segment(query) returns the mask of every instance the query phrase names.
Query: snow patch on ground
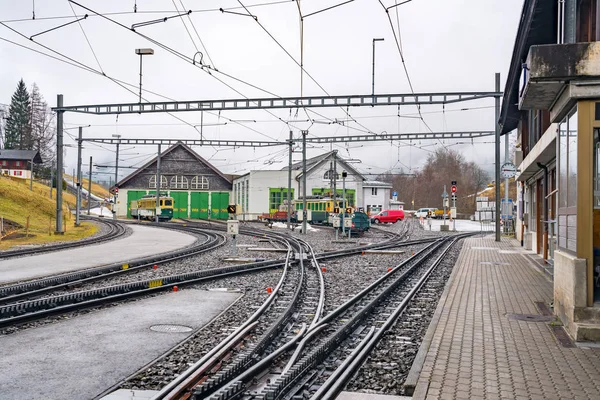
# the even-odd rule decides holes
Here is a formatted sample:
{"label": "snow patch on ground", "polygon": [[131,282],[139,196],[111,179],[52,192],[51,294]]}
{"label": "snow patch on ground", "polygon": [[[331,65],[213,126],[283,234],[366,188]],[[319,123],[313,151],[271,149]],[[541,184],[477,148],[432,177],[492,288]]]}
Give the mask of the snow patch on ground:
{"label": "snow patch on ground", "polygon": [[[103,207],[99,207],[95,208],[91,208],[90,210],[90,214],[95,215],[108,217],[112,217],[112,212],[109,208]],[[82,214],[86,214],[87,210],[82,209]]]}
{"label": "snow patch on ground", "polygon": [[[286,229],[287,227],[287,223],[279,222],[274,222],[272,226],[275,228],[282,228]],[[317,232],[320,230],[313,227],[309,224],[307,224],[307,231],[310,232]],[[300,223],[299,228],[301,225]]]}

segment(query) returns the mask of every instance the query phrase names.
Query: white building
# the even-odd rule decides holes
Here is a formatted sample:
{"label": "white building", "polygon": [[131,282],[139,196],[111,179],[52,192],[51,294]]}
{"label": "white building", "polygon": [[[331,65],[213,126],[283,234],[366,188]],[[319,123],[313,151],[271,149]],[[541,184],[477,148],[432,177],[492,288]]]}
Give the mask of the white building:
{"label": "white building", "polygon": [[390,201],[392,186],[391,184],[385,182],[375,181],[364,181],[362,185],[363,187],[363,208],[368,215],[379,213],[377,212],[390,209]]}
{"label": "white building", "polygon": [[[322,195],[328,198],[333,193],[334,179],[335,175],[335,191],[341,199],[344,195],[349,206],[366,208],[364,204],[363,187],[364,176],[351,165],[337,156],[337,151],[333,151],[306,160],[307,172],[307,195]],[[242,219],[255,219],[263,213],[275,212],[287,197],[288,177],[288,167],[281,170],[257,171],[252,171],[233,180],[233,200],[242,207],[243,213]],[[292,199],[297,199],[302,196],[302,161],[292,165]],[[387,197],[389,202],[389,188],[387,188]],[[346,171],[346,178],[342,176]]]}

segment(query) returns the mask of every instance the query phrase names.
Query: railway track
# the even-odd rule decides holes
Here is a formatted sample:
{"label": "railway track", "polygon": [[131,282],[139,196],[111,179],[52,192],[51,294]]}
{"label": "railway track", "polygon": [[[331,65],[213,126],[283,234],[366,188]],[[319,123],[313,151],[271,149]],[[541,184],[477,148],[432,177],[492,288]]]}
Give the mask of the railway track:
{"label": "railway track", "polygon": [[[239,381],[256,381],[256,376],[263,374],[265,369],[279,359],[283,353],[294,352],[287,366],[281,365],[282,369],[291,367],[300,355],[305,345],[327,326],[320,323],[325,297],[325,292],[322,274],[318,261],[324,259],[329,253],[315,255],[308,243],[294,238],[305,250],[300,251],[300,276],[304,277],[295,286],[294,296],[290,296],[296,303],[286,302],[285,310],[277,319],[264,316],[264,322],[259,323],[260,327],[267,324],[271,327],[268,333],[263,336],[252,333],[252,318],[242,324],[240,328],[231,334],[158,394],[154,399],[220,398],[226,393],[230,393]],[[393,235],[395,240],[378,244],[380,248],[397,247],[399,238],[407,234],[403,231],[401,235]],[[337,257],[360,254],[361,250],[352,249],[335,252]],[[242,345],[245,350],[236,353],[233,349]],[[292,306],[299,311],[290,318]],[[409,242],[413,244],[421,244],[430,240]],[[269,346],[263,346],[267,341]],[[310,268],[303,265],[310,264]]]}
{"label": "railway track", "polygon": [[[187,386],[182,380],[163,389],[155,399],[218,399],[255,398],[266,399],[291,398],[299,392],[305,392],[304,384],[312,385],[323,369],[320,365],[356,331],[371,332],[359,341],[365,344],[351,354],[362,357],[349,359],[344,365],[353,366],[342,376],[347,380],[368,351],[379,339],[425,281],[451,245],[446,243],[448,239],[440,239],[430,244],[411,258],[391,269],[388,273],[325,317],[319,320],[320,313],[316,311],[310,325],[297,314],[292,322],[282,317],[277,322],[286,324],[286,332],[278,337],[269,336],[271,345],[247,356],[258,360],[251,365],[237,364],[229,368],[220,368],[211,377],[206,372],[219,363],[222,357],[231,355],[222,347],[228,345],[235,335],[231,335],[182,375],[188,376]],[[382,300],[391,298],[401,306],[389,314],[385,324],[378,323],[376,310],[381,307]],[[238,335],[235,344],[240,343],[248,333],[235,331]],[[440,255],[428,266],[423,265],[436,254]],[[311,302],[304,302],[295,307],[311,307]],[[310,262],[318,269],[317,256]],[[327,385],[320,393],[331,393]],[[281,326],[273,325],[272,329],[282,331]],[[390,312],[388,307],[383,307],[383,311]],[[360,326],[372,326],[369,330]],[[339,379],[339,372],[334,380]],[[189,385],[192,380],[195,384]]]}
{"label": "railway track", "polygon": [[[208,251],[225,243],[225,238],[223,234],[198,228],[207,224],[189,224],[185,226],[170,224],[170,228],[203,235],[214,238],[193,247],[129,264],[125,270],[121,263],[28,282],[0,287],[0,328],[32,321],[45,317],[88,308],[171,289],[175,286],[183,286],[239,274],[255,272],[270,268],[278,268],[285,265],[286,260],[273,260],[172,275],[146,280],[42,298],[34,298],[52,291],[68,288],[145,268],[149,268],[157,262],[173,261]],[[381,243],[358,247],[352,250],[343,250],[319,254],[314,260],[321,260],[356,254],[367,249],[383,248],[399,245],[399,240],[404,235],[390,235],[390,240]],[[240,230],[242,234],[266,236],[286,246],[291,238],[287,234],[251,228]],[[401,245],[411,245],[415,242],[405,242]],[[220,229],[225,228],[220,225],[215,225]]]}
{"label": "railway track", "polygon": [[0,259],[5,259],[15,257],[25,256],[61,250],[105,242],[111,240],[117,239],[127,233],[126,225],[116,221],[105,219],[92,218],[84,216],[79,216],[83,220],[94,221],[103,224],[108,228],[108,232],[98,236],[73,242],[69,242],[43,246],[27,249],[10,250],[0,251]]}
{"label": "railway track", "polygon": [[49,292],[70,287],[75,287],[82,284],[129,273],[153,267],[157,263],[173,261],[203,253],[224,245],[226,241],[225,235],[205,230],[183,227],[177,227],[178,230],[197,235],[205,239],[199,240],[192,246],[170,252],[143,258],[128,262],[121,262],[53,276],[8,285],[0,286],[0,304],[4,304],[33,298]]}

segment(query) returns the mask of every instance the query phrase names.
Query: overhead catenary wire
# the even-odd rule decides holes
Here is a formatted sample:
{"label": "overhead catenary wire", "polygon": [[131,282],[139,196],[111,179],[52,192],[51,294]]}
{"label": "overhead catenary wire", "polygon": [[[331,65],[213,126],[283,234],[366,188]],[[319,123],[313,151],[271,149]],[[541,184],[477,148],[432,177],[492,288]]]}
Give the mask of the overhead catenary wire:
{"label": "overhead catenary wire", "polygon": [[[134,11],[122,11],[105,13],[105,15],[115,16],[137,14],[164,14],[170,12],[167,10],[147,10],[143,11],[138,9],[134,3]],[[287,4],[296,0],[279,0],[268,2],[251,4],[246,6],[249,8],[261,7]],[[32,19],[36,21],[43,21],[61,19],[68,19],[72,17],[71,15],[59,15],[57,16],[52,16],[39,18],[37,17]],[[192,9],[192,13],[199,13],[220,12],[220,8],[209,8],[205,9]],[[32,21],[30,18],[21,18],[17,19],[9,19],[1,21],[0,22],[13,23],[19,22]],[[224,10],[229,10],[242,9],[242,7],[228,7]],[[84,15],[79,15],[76,17],[80,17]]]}
{"label": "overhead catenary wire", "polygon": [[[114,78],[83,63],[78,61],[36,41],[32,41],[39,46],[47,50],[52,52],[65,59],[60,58],[44,52],[7,39],[0,36],[0,40],[4,41],[56,60],[78,68],[104,77],[112,81],[137,96],[139,95],[124,86],[128,86],[138,89],[137,85]],[[271,137],[253,128],[247,126],[232,119],[224,117],[224,118],[233,123],[241,126],[258,134],[272,139]],[[147,89],[143,89],[144,92],[155,95],[168,100],[175,101],[175,99],[168,97]],[[23,34],[0,21],[0,25],[4,26],[18,35],[26,39],[28,38]],[[167,111],[167,114],[180,121],[185,125],[191,125],[191,124]],[[142,97],[143,101],[147,101],[147,98]]]}

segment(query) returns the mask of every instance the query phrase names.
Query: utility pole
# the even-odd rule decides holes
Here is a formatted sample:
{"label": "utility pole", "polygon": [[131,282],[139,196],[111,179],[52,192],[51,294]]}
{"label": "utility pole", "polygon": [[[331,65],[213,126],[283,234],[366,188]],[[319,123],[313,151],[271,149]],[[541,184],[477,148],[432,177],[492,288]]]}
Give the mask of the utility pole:
{"label": "utility pole", "polygon": [[81,157],[82,149],[82,132],[83,128],[80,126],[78,130],[78,145],[77,168],[76,201],[76,217],[75,226],[80,226],[81,197],[81,191],[82,187],[81,180],[81,165],[82,161]]}
{"label": "utility pole", "polygon": [[[342,203],[343,215],[346,216],[346,209],[345,190],[345,179],[347,174],[346,171],[342,171],[342,179],[343,183],[342,196]],[[345,226],[343,222],[342,224],[342,236],[344,236],[345,232]]]}
{"label": "utility pole", "polygon": [[293,137],[293,133],[290,129],[289,135],[289,139],[288,143],[289,147],[289,151],[288,174],[288,181],[287,204],[287,229],[290,230],[291,220],[291,212],[292,214],[291,205],[291,187],[292,167]]}
{"label": "utility pole", "polygon": [[[500,230],[500,127],[498,122],[500,115],[500,98],[495,96],[495,118],[494,122],[495,132],[495,184],[496,188],[495,197],[495,241],[499,242],[501,241]],[[500,90],[500,73],[495,73],[495,90],[498,94]]]}
{"label": "utility pole", "polygon": [[[57,161],[56,186],[57,190],[56,197],[56,221],[55,234],[64,234],[63,225],[62,194],[63,168],[63,123],[64,111],[57,111]],[[57,107],[63,107],[63,94],[57,94]]]}
{"label": "utility pole", "polygon": [[303,196],[303,214],[302,231],[303,235],[307,233],[307,215],[306,180],[306,137],[309,131],[305,130],[302,130],[302,152],[303,174],[302,182],[303,190],[302,188]]}
{"label": "utility pole", "polygon": [[50,185],[50,199],[52,199],[52,194],[54,183],[54,167],[53,162],[50,167],[51,172]]}
{"label": "utility pole", "polygon": [[32,156],[30,163],[30,191],[32,191],[33,173],[33,169],[34,157]]}
{"label": "utility pole", "polygon": [[[509,178],[505,178],[504,183],[505,181],[504,205],[505,221],[504,228],[505,234],[508,233],[508,213],[507,213],[509,202],[508,204],[509,190]],[[504,164],[509,163],[509,135],[505,134],[505,158]]]}
{"label": "utility pole", "polygon": [[118,140],[116,144],[116,151],[115,172],[115,178],[114,183],[115,189],[117,189],[114,193],[113,206],[113,219],[115,220],[117,219],[116,206],[117,208],[118,191],[117,186],[118,180],[118,175],[119,155],[120,139],[121,135],[115,134],[111,135],[118,138]]}
{"label": "utility pole", "polygon": [[337,150],[334,150],[333,155],[333,196],[334,204],[337,205],[337,175],[336,171],[337,167],[336,162]]}
{"label": "utility pole", "polygon": [[375,43],[378,41],[384,41],[384,39],[382,38],[374,38],[372,44],[373,48],[372,53],[372,87],[373,103],[375,103],[375,98],[374,94],[375,90],[374,90],[375,70]]}
{"label": "utility pole", "polygon": [[155,221],[157,223],[159,223],[160,200],[160,188],[161,184],[160,183],[161,179],[160,170],[161,148],[161,146],[159,143],[158,148],[157,166],[156,179],[157,184],[156,187],[156,200]]}
{"label": "utility pole", "polygon": [[92,177],[92,156],[90,156],[89,167],[88,187],[88,206],[87,215],[90,215],[91,205],[91,197]]}

